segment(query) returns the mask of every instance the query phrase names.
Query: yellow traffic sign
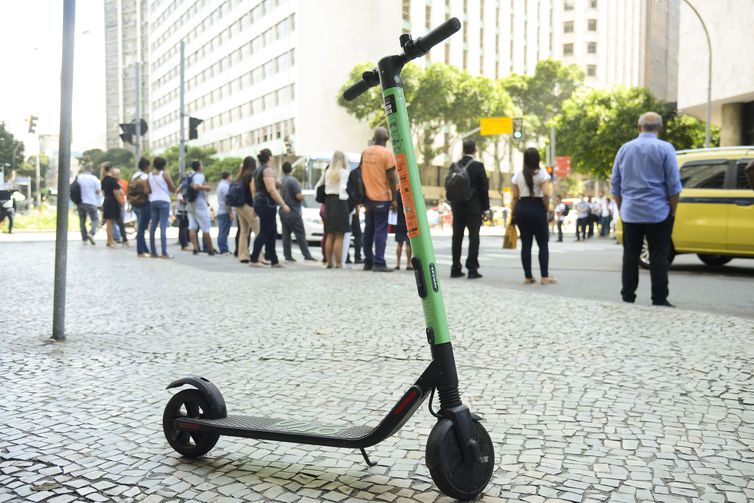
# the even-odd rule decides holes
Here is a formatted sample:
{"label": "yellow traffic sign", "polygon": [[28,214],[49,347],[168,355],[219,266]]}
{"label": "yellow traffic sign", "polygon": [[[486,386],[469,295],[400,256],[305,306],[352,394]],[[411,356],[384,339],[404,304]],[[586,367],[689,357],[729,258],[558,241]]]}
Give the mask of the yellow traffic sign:
{"label": "yellow traffic sign", "polygon": [[513,129],[512,124],[512,117],[492,117],[490,118],[480,118],[480,132],[483,136],[507,134],[511,134]]}

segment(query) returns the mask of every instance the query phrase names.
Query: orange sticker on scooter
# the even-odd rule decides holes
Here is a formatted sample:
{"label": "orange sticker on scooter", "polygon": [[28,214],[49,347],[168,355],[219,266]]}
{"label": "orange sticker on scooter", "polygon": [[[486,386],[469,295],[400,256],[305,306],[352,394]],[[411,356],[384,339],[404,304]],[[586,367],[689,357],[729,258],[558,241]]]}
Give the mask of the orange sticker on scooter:
{"label": "orange sticker on scooter", "polygon": [[399,182],[399,189],[402,199],[407,227],[407,233],[409,238],[419,237],[420,233],[413,194],[410,182],[408,165],[405,153],[400,153],[396,155],[396,166]]}

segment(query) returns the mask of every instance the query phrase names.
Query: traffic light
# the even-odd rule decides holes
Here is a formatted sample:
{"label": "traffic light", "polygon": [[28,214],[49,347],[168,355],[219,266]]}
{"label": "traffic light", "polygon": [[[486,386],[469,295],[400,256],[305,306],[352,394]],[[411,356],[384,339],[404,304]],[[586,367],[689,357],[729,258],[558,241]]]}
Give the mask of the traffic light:
{"label": "traffic light", "polygon": [[513,128],[512,136],[514,140],[521,140],[523,137],[523,118],[514,118],[512,122],[512,130]]}
{"label": "traffic light", "polygon": [[198,118],[193,117],[189,117],[189,134],[188,139],[190,140],[197,139],[198,137],[197,127],[204,121]]}
{"label": "traffic light", "polygon": [[133,139],[135,132],[135,127],[133,123],[121,123],[119,125],[123,132],[120,137],[124,143],[133,144]]}
{"label": "traffic light", "polygon": [[29,123],[28,132],[32,134],[35,133],[36,123],[37,119],[38,121],[38,116],[30,115],[29,119]]}

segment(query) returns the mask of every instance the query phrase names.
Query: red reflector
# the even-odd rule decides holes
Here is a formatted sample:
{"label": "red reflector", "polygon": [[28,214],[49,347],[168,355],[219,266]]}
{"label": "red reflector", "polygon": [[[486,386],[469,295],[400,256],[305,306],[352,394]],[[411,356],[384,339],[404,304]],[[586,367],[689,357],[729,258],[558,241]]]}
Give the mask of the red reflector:
{"label": "red reflector", "polygon": [[394,414],[400,414],[408,405],[414,401],[418,394],[415,389],[411,389],[394,409]]}
{"label": "red reflector", "polygon": [[178,427],[179,430],[197,430],[201,428],[201,425],[196,424],[192,423],[179,423],[177,427]]}

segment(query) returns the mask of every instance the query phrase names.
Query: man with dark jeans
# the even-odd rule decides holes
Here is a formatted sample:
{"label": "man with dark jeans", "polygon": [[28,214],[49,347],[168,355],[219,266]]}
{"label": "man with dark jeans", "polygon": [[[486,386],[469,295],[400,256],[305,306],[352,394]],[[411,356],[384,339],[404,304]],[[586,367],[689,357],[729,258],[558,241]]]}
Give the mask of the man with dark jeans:
{"label": "man with dark jeans", "polygon": [[638,121],[640,133],[637,138],[623,145],[619,150],[614,163],[611,180],[611,192],[615,199],[622,220],[624,253],[623,257],[621,297],[626,302],[631,303],[635,301],[639,277],[638,270],[639,258],[645,237],[649,248],[652,289],[652,305],[674,307],[668,300],[668,260],[674,219],[680,193],[682,189],[674,149],[670,143],[658,139],[657,135],[662,126],[662,116],[653,112],[646,112]]}
{"label": "man with dark jeans", "polygon": [[479,233],[483,217],[489,210],[489,183],[484,165],[472,157],[476,151],[475,141],[467,138],[463,143],[463,158],[457,162],[465,166],[471,185],[473,194],[469,201],[453,203],[451,205],[453,215],[452,256],[451,278],[463,277],[465,275],[462,270],[461,259],[462,245],[465,229],[468,229],[469,243],[466,265],[469,280],[483,277],[478,271]]}
{"label": "man with dark jeans", "polygon": [[291,176],[292,166],[290,162],[284,162],[282,166],[283,176],[281,184],[281,195],[286,204],[290,207],[291,211],[286,214],[281,207],[279,214],[282,230],[281,229],[284,256],[286,261],[291,262],[295,262],[292,253],[291,232],[295,235],[298,245],[305,261],[315,261],[308,248],[307,239],[302,216],[302,202],[304,198],[299,182],[295,177]]}
{"label": "man with dark jeans", "polygon": [[373,145],[364,150],[362,157],[362,177],[366,198],[364,204],[366,211],[363,243],[364,249],[364,270],[378,272],[392,272],[393,268],[387,268],[384,256],[387,238],[387,226],[388,214],[391,208],[397,209],[397,189],[396,163],[392,152],[386,148],[388,133],[384,127],[377,127],[374,132]]}
{"label": "man with dark jeans", "polygon": [[[78,206],[79,219],[81,236],[84,243],[89,242],[93,245],[95,244],[94,237],[97,231],[99,223],[99,216],[98,207],[99,203],[98,199],[101,192],[101,183],[91,172],[91,168],[89,163],[87,163],[80,174],[76,178],[81,190],[81,202]],[[87,233],[86,224],[87,216],[91,221],[91,229]]]}

